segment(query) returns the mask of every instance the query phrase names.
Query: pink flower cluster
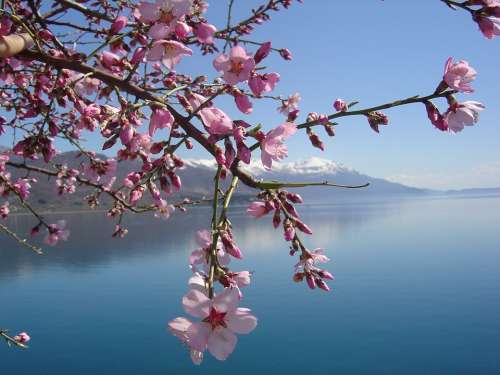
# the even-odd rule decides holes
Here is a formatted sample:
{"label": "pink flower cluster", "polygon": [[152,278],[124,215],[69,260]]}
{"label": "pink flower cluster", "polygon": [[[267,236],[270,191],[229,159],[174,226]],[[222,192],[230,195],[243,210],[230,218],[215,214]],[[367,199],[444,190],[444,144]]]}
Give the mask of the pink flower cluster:
{"label": "pink flower cluster", "polygon": [[[484,105],[476,101],[466,101],[458,104],[452,92],[447,97],[449,106],[445,113],[441,114],[438,108],[430,101],[424,102],[429,120],[438,129],[442,131],[450,131],[454,133],[461,132],[465,126],[472,126],[478,122],[479,118],[479,112],[485,108]],[[451,57],[446,61],[443,78],[436,91],[437,92],[442,92],[448,88],[463,93],[471,93],[474,91],[470,84],[475,80],[477,73],[466,61],[453,62],[453,58]]]}
{"label": "pink flower cluster", "polygon": [[[238,259],[242,258],[241,251],[234,242],[229,225],[217,233],[217,239],[214,245],[212,232],[207,230],[198,231],[196,241],[200,247],[192,252],[189,260],[190,266],[194,274],[189,280],[188,284],[191,290],[181,299],[185,311],[192,316],[201,320],[193,321],[183,317],[179,317],[169,322],[170,331],[184,343],[188,346],[193,363],[200,364],[207,349],[217,360],[225,360],[234,351],[237,341],[237,334],[248,334],[257,326],[257,320],[249,309],[238,307],[242,294],[240,288],[250,284],[251,273],[247,271],[233,272],[228,269],[231,256]],[[221,291],[214,295],[209,289],[214,287],[209,285],[210,276],[218,281],[222,287]],[[217,259],[215,264],[211,256],[213,250]],[[198,269],[197,265],[203,265],[203,269]]]}

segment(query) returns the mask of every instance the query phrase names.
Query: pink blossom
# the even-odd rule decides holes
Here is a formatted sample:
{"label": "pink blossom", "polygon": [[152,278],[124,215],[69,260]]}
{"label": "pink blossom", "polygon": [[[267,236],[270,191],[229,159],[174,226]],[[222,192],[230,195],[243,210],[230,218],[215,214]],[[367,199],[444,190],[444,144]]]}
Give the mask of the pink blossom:
{"label": "pink blossom", "polygon": [[263,43],[256,52],[254,56],[254,60],[256,64],[258,64],[268,56],[271,50],[271,42],[269,41],[270,42]]}
{"label": "pink blossom", "polygon": [[285,49],[281,49],[279,52],[282,58],[289,61],[292,60],[292,55],[289,49],[283,48]]}
{"label": "pink blossom", "polygon": [[476,72],[473,68],[469,66],[468,62],[463,60],[453,63],[453,59],[454,58],[450,57],[445,64],[445,68],[444,75],[443,79],[450,88],[463,92],[469,93],[474,91],[470,85],[470,84],[476,77]]}
{"label": "pink blossom", "polygon": [[146,48],[140,47],[135,50],[133,55],[130,61],[130,63],[134,65],[139,63],[143,62],[147,52]]}
{"label": "pink blossom", "polygon": [[55,224],[50,224],[47,229],[48,232],[44,240],[45,243],[51,246],[55,246],[60,239],[66,241],[69,236],[69,230],[65,229],[66,225],[66,220],[60,220]]}
{"label": "pink blossom", "polygon": [[149,135],[152,137],[157,129],[171,128],[174,121],[174,117],[173,116],[168,109],[162,108],[154,109],[150,120],[149,129]]}
{"label": "pink blossom", "polygon": [[194,34],[197,38],[198,41],[203,44],[213,44],[213,36],[216,31],[216,27],[214,25],[202,22],[204,23],[202,23],[197,24],[194,28]]}
{"label": "pink blossom", "polygon": [[287,139],[293,135],[297,130],[296,124],[287,122],[280,125],[266,134],[264,140],[260,142],[262,164],[266,170],[270,170],[272,166],[272,161],[279,161],[288,156],[288,149],[284,142]]}
{"label": "pink blossom", "polygon": [[[187,330],[193,323],[189,320],[183,317],[179,317],[169,322],[168,326],[171,333],[178,338],[184,343],[188,343],[188,339]],[[203,359],[203,352],[198,351],[196,350],[190,349],[190,354],[192,361],[195,365],[200,365]]]}
{"label": "pink blossom", "polygon": [[323,249],[318,248],[312,251],[308,251],[295,266],[295,271],[303,270],[310,271],[316,268],[317,263],[327,263],[330,259],[323,254]]}
{"label": "pink blossom", "polygon": [[214,61],[213,64],[214,68],[219,72],[223,74],[223,78],[225,82],[231,85],[234,85],[240,82],[243,82],[249,79],[251,71],[255,68],[255,60],[249,55],[247,53],[243,47],[236,45],[230,50],[229,56],[224,54],[219,55]]}
{"label": "pink blossom", "polygon": [[270,92],[274,90],[275,86],[280,79],[280,75],[277,73],[268,73],[263,75],[257,74],[252,74],[249,80],[249,86],[253,94],[257,96],[261,96],[263,92]]}
{"label": "pink blossom", "polygon": [[201,321],[192,323],[187,320],[179,319],[170,322],[169,327],[173,330],[173,334],[178,337],[187,344],[191,351],[204,352],[207,350],[218,360],[225,360],[233,351],[237,342],[237,338],[235,334],[247,334],[254,330],[257,324],[257,318],[251,314],[249,309],[238,307],[239,301],[239,294],[237,288],[225,288],[221,293],[210,299],[201,291],[194,289],[188,292],[183,299],[183,304],[185,311],[193,316],[201,319]]}
{"label": "pink blossom", "polygon": [[477,23],[481,31],[486,38],[491,39],[495,37],[500,35],[500,15],[496,14],[489,16],[479,13],[475,13],[473,16],[473,20]]}
{"label": "pink blossom", "polygon": [[479,119],[479,112],[483,110],[486,107],[484,105],[478,102],[474,101],[464,101],[466,102],[452,104],[444,116],[449,128],[452,132],[457,133],[463,130],[465,126],[471,126],[477,123]]}
{"label": "pink blossom", "polygon": [[3,16],[0,20],[0,35],[2,36],[7,35],[11,32],[10,31],[12,25],[12,21],[6,16]]}
{"label": "pink blossom", "polygon": [[30,341],[31,339],[31,338],[26,332],[22,332],[13,337],[15,341],[20,342],[18,343],[24,344]]}
{"label": "pink blossom", "polygon": [[437,128],[442,131],[444,131],[448,130],[448,124],[444,117],[439,111],[433,103],[429,101],[424,102],[426,109],[428,117],[432,124]]}
{"label": "pink blossom", "polygon": [[178,21],[175,26],[175,32],[176,36],[180,39],[185,39],[192,30],[192,29],[189,25],[184,22]]}
{"label": "pink blossom", "polygon": [[335,100],[333,104],[334,107],[337,112],[342,112],[347,111],[348,107],[347,108],[347,103],[342,99],[339,98]]}
{"label": "pink blossom", "polygon": [[132,139],[129,145],[129,150],[132,152],[138,152],[140,151],[149,152],[152,142],[152,138],[147,134],[140,133],[136,133]]}
{"label": "pink blossom", "polygon": [[214,107],[209,107],[207,108],[203,108],[199,113],[202,120],[209,133],[215,135],[227,135],[232,133],[233,125],[232,121],[227,114],[218,108]]}
{"label": "pink blossom", "polygon": [[106,68],[112,70],[112,68],[120,62],[120,58],[115,54],[111,52],[105,51],[101,54],[100,60],[101,64]]}
{"label": "pink blossom", "polygon": [[288,99],[282,101],[282,105],[278,108],[278,111],[284,114],[288,114],[296,110],[298,110],[298,104],[301,99],[300,95],[296,93],[288,97]]}
{"label": "pink blossom", "polygon": [[74,77],[78,80],[75,85],[75,90],[78,94],[82,96],[85,95],[91,95],[97,92],[98,88],[99,88],[100,82],[97,78],[86,77],[82,79],[78,78],[84,75],[78,75]]}
{"label": "pink blossom", "polygon": [[367,117],[369,124],[373,131],[374,131],[379,134],[379,126],[382,125],[388,125],[389,121],[388,117],[384,113],[377,111],[373,112],[370,112],[367,116]]}
{"label": "pink blossom", "polygon": [[[188,97],[189,103],[192,107],[193,110],[198,112],[205,126],[210,134],[215,135],[227,135],[233,133],[233,122],[226,113],[219,109],[220,108],[213,107],[208,103],[206,98],[199,94],[193,93]],[[203,104],[203,108],[199,109]]]}
{"label": "pink blossom", "polygon": [[167,38],[167,37],[171,31],[169,26],[167,24],[161,23],[157,23],[153,25],[152,25],[148,32],[148,36],[149,36],[154,40],[159,40]]}
{"label": "pink blossom", "polygon": [[4,172],[5,170],[5,165],[9,160],[10,158],[8,154],[6,153],[0,153],[0,172]]}
{"label": "pink blossom", "polygon": [[123,145],[128,145],[132,139],[134,135],[135,131],[134,127],[129,123],[126,123],[126,124],[122,126],[122,128],[120,132],[120,139]]}
{"label": "pink blossom", "polygon": [[38,34],[42,40],[47,41],[51,41],[53,38],[54,37],[51,31],[46,29],[42,29],[44,30],[40,30]]}
{"label": "pink blossom", "polygon": [[[189,263],[194,271],[196,271],[196,265],[201,264],[205,266],[208,265],[207,261],[212,242],[212,238],[211,231],[207,230],[199,230],[196,234],[196,242],[200,247],[192,252],[189,258]],[[217,256],[219,264],[223,266],[229,264],[230,260],[229,254],[224,251],[222,247],[222,243],[219,238],[217,245]]]}
{"label": "pink blossom", "polygon": [[127,17],[125,16],[120,16],[116,18],[112,25],[110,29],[110,33],[112,34],[116,34],[120,32],[127,24]]}
{"label": "pink blossom", "polygon": [[183,44],[179,42],[175,41],[163,40],[154,41],[152,48],[148,53],[146,58],[150,61],[157,61],[161,60],[164,65],[168,68],[172,70],[180,61],[184,56],[192,56],[192,50],[187,47]]}
{"label": "pink blossom", "polygon": [[253,107],[251,102],[247,96],[243,94],[239,93],[238,93],[234,96],[237,107],[241,112],[245,114],[249,114],[253,111]]}
{"label": "pink blossom", "polygon": [[270,210],[267,206],[265,202],[259,201],[253,201],[247,209],[247,213],[257,219],[258,218],[262,217],[270,212]]}
{"label": "pink blossom", "polygon": [[26,200],[29,197],[30,193],[31,186],[31,182],[36,182],[36,179],[30,178],[19,178],[13,185],[13,186],[16,191],[16,192],[22,200]]}
{"label": "pink blossom", "polygon": [[148,23],[159,21],[168,24],[170,24],[185,15],[190,13],[193,2],[193,0],[157,0],[155,3],[141,2],[136,9],[135,15],[143,22]]}
{"label": "pink blossom", "polygon": [[175,210],[175,207],[172,205],[167,203],[167,201],[163,199],[160,199],[158,203],[156,204],[157,210],[157,212],[155,212],[155,217],[160,218],[166,221]]}
{"label": "pink blossom", "polygon": [[2,219],[6,219],[8,216],[10,212],[9,206],[9,202],[7,201],[0,206],[0,216]]}

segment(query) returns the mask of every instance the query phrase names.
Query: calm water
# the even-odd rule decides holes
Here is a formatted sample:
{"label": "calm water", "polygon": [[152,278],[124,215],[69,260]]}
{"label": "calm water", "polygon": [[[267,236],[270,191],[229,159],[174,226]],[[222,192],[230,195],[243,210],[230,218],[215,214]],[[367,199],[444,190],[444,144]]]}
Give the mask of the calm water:
{"label": "calm water", "polygon": [[[302,208],[304,219],[316,230],[309,245],[325,247],[332,260],[328,267],[337,275],[333,293],[308,290],[304,285],[291,282],[293,259],[289,257],[286,244],[267,222],[250,220],[240,211],[232,212],[237,239],[247,258],[233,268],[255,270],[254,284],[247,289],[242,305],[250,307],[259,318],[259,325],[252,335],[241,336],[235,352],[226,362],[217,362],[208,356],[202,367],[193,367],[186,351],[166,330],[167,320],[183,314],[180,303],[188,279],[187,257],[194,247],[193,230],[205,227],[208,217],[206,209],[197,209],[166,222],[145,218],[129,222],[130,234],[125,240],[110,240],[112,224],[99,214],[68,215],[68,222],[73,229],[71,241],[59,247],[46,249],[46,255],[39,257],[1,237],[0,246],[0,325],[16,332],[25,328],[33,337],[30,350],[22,351],[0,346],[1,373],[32,374],[218,374],[237,371],[241,374],[265,373],[358,374],[500,374],[500,197],[477,199],[445,199],[387,202],[342,203],[320,208]],[[21,230],[31,223],[27,217],[10,218],[10,225]]]}

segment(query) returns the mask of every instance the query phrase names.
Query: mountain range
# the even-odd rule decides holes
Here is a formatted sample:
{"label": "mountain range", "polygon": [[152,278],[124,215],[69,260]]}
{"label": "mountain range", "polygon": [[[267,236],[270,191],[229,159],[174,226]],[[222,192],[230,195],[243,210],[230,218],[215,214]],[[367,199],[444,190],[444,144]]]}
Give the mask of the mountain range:
{"label": "mountain range", "polygon": [[[379,196],[397,197],[420,196],[441,194],[500,194],[500,189],[479,189],[457,190],[446,192],[439,192],[428,189],[421,189],[412,187],[363,174],[353,169],[330,160],[315,157],[305,160],[273,164],[272,171],[265,171],[259,161],[243,167],[258,178],[268,181],[305,182],[327,182],[345,185],[358,185],[369,183],[368,187],[357,189],[348,189],[320,186],[295,189],[309,203],[314,203],[349,197],[356,198]],[[214,160],[202,159],[184,159],[185,166],[179,172],[183,184],[182,196],[173,196],[170,201],[175,201],[185,197],[198,198],[205,196],[210,196],[213,188],[213,177],[216,166]],[[32,175],[38,179],[29,201],[35,206],[45,210],[78,209],[86,209],[85,197],[93,190],[83,186],[78,188],[76,193],[71,195],[56,196],[54,192],[56,179]],[[73,168],[78,168],[83,160],[76,151],[58,154],[52,161],[56,164],[65,164]],[[117,177],[119,182],[124,178],[127,172],[140,169],[139,162],[131,161],[118,163]],[[255,191],[242,185],[238,191],[237,199],[248,201],[255,195]],[[14,178],[27,175],[23,170],[11,169]],[[43,166],[42,162],[32,160],[31,164]],[[103,196],[102,203],[107,204],[110,200]]]}

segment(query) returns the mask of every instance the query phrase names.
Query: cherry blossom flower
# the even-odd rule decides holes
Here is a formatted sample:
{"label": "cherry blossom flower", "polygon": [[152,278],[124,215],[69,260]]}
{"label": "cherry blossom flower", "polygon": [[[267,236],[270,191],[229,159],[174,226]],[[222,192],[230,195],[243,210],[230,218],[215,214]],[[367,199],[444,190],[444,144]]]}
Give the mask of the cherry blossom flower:
{"label": "cherry blossom flower", "polygon": [[259,74],[252,74],[249,80],[249,86],[252,92],[256,96],[261,96],[265,92],[270,92],[274,90],[275,86],[280,79],[280,75],[277,73],[268,73],[263,75]]}
{"label": "cherry blossom flower", "polygon": [[219,135],[227,135],[232,133],[233,123],[229,116],[220,109],[213,107],[203,109],[200,113],[200,117],[202,118],[203,122],[210,134]]}
{"label": "cherry blossom flower", "polygon": [[316,249],[312,251],[307,250],[303,251],[299,261],[295,266],[295,270],[294,281],[301,281],[305,277],[308,285],[311,290],[317,287],[326,291],[330,291],[330,287],[325,283],[324,279],[333,280],[333,276],[328,271],[318,268],[317,265],[319,264],[328,262],[330,259],[324,255],[322,249]]}
{"label": "cherry blossom flower", "polygon": [[127,145],[130,143],[135,133],[135,129],[130,123],[126,123],[128,124],[123,125],[119,135],[121,140],[122,144]]}
{"label": "cherry blossom flower", "polygon": [[223,74],[223,78],[225,82],[231,85],[234,85],[240,82],[243,82],[249,79],[251,71],[255,68],[255,60],[249,55],[243,47],[236,45],[230,51],[229,55],[221,54],[214,60],[213,65],[217,71]]}
{"label": "cherry blossom flower", "polygon": [[266,215],[270,212],[270,210],[266,204],[265,202],[259,201],[253,201],[247,209],[247,213],[257,219]]}
{"label": "cherry blossom flower", "polygon": [[176,25],[175,26],[175,33],[178,38],[182,40],[183,39],[185,39],[192,30],[192,28],[187,24],[185,22],[177,21]]}
{"label": "cherry blossom flower", "polygon": [[288,99],[282,101],[282,105],[278,108],[278,111],[284,114],[288,114],[296,110],[298,110],[298,104],[301,99],[300,95],[296,93],[288,97]]}
{"label": "cherry blossom flower", "polygon": [[154,42],[152,48],[147,54],[147,59],[150,61],[161,61],[166,67],[172,70],[180,61],[184,56],[192,56],[192,50],[187,47],[183,44],[179,42],[175,41],[161,39]]}
{"label": "cherry blossom flower", "polygon": [[116,34],[120,32],[127,24],[127,17],[125,16],[118,16],[112,24],[110,31],[111,34]]}
{"label": "cherry blossom flower", "polygon": [[168,25],[185,15],[190,13],[193,2],[193,0],[157,0],[155,3],[141,2],[136,9],[135,15],[143,22],[148,23],[152,23],[158,21]]}
{"label": "cherry blossom flower", "polygon": [[451,56],[447,61],[445,65],[444,75],[443,79],[450,88],[457,90],[461,92],[470,93],[474,91],[470,85],[471,82],[476,78],[477,72],[473,68],[469,66],[468,62],[463,60],[453,63],[453,59]]}
{"label": "cherry blossom flower", "polygon": [[156,203],[157,210],[155,213],[155,217],[160,218],[166,221],[175,210],[175,207],[172,205],[167,203],[167,201],[163,199],[161,199]]}
{"label": "cherry blossom flower", "polygon": [[200,23],[195,26],[193,31],[195,36],[196,36],[198,41],[203,44],[213,44],[213,36],[216,31],[216,27],[214,25],[203,22],[201,23]]}
{"label": "cherry blossom flower", "polygon": [[456,103],[452,104],[444,116],[449,128],[452,132],[457,133],[463,130],[465,126],[471,126],[477,123],[479,119],[479,112],[483,110],[486,107],[484,105],[476,101],[466,101],[462,103]]}
{"label": "cherry blossom flower", "polygon": [[249,114],[253,111],[253,107],[251,102],[247,96],[243,94],[239,93],[238,93],[234,96],[237,107],[241,112],[245,114]]}
{"label": "cherry blossom flower", "polygon": [[51,246],[55,246],[59,240],[67,240],[69,236],[69,230],[65,229],[66,227],[66,220],[60,220],[54,224],[50,224],[47,229],[48,232],[44,240],[45,243]]}
{"label": "cherry blossom flower", "polygon": [[266,170],[270,170],[272,166],[272,161],[279,161],[288,156],[288,149],[284,142],[287,139],[293,135],[297,130],[296,125],[287,121],[286,123],[280,125],[266,134],[264,140],[260,142],[262,164]]}
{"label": "cherry blossom flower", "polygon": [[174,121],[174,117],[173,116],[168,109],[162,108],[158,108],[153,110],[150,121],[149,128],[149,135],[152,137],[157,129],[171,128]]}
{"label": "cherry blossom flower", "polygon": [[[178,317],[169,322],[168,326],[171,333],[175,336],[181,340],[181,342],[189,344],[187,332],[190,327],[193,323],[186,318],[182,317]],[[191,349],[190,350],[190,354],[192,361],[195,365],[200,365],[203,359],[203,352]]]}
{"label": "cherry blossom flower", "polygon": [[[218,108],[214,107],[207,103],[207,99],[203,96],[198,94],[193,94],[188,97],[189,103],[194,110],[198,112],[205,126],[210,134],[215,135],[228,135],[233,133],[233,122],[225,112]],[[200,109],[199,108],[203,105],[205,106]]]}
{"label": "cherry blossom flower", "polygon": [[20,342],[18,343],[24,344],[30,341],[31,339],[31,338],[26,332],[22,332],[13,337],[15,341]]}
{"label": "cherry blossom flower", "polygon": [[190,322],[186,319],[174,320],[169,323],[172,333],[178,337],[189,346],[189,349],[204,353],[207,349],[217,360],[225,360],[233,352],[237,342],[236,334],[247,334],[254,330],[257,324],[257,319],[248,308],[238,308],[239,300],[238,290],[234,288],[226,288],[211,300],[201,291],[194,289],[188,292],[183,299],[183,307],[188,314],[202,320],[198,322]]}
{"label": "cherry blossom flower", "polygon": [[30,194],[30,190],[32,186],[31,184],[32,182],[36,182],[36,179],[32,178],[19,178],[13,185],[14,188],[16,192],[22,200],[26,200],[29,196]]}
{"label": "cherry blossom flower", "polygon": [[472,15],[474,21],[478,24],[480,30],[485,37],[489,39],[493,39],[495,37],[500,35],[500,6],[495,5],[491,7],[486,9],[491,9],[491,11],[486,13],[480,12],[476,12]]}
{"label": "cherry blossom flower", "polygon": [[[202,264],[207,267],[207,261],[211,247],[212,241],[211,231],[205,229],[197,231],[196,236],[196,242],[200,247],[192,252],[189,258],[189,263],[194,273],[198,271],[195,265]],[[219,264],[223,266],[229,264],[230,260],[229,254],[228,254],[223,250],[222,243],[219,238],[217,245],[217,256]]]}

